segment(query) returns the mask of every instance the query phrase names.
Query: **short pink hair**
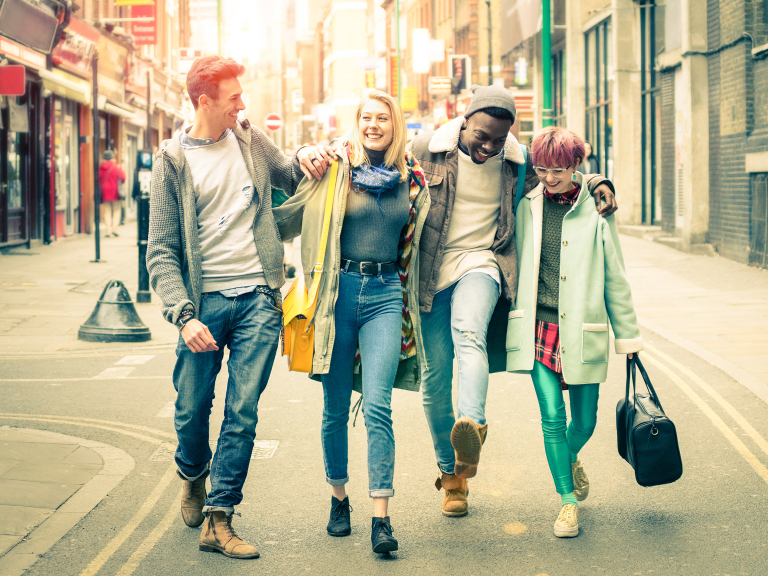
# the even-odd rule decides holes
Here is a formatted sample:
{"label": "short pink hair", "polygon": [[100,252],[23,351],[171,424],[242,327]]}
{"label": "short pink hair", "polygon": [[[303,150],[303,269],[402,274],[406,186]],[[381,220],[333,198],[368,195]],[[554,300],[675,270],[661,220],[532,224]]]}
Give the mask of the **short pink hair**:
{"label": "short pink hair", "polygon": [[225,58],[215,55],[199,58],[194,61],[187,74],[186,83],[189,96],[195,110],[197,110],[200,96],[204,94],[216,101],[219,96],[219,85],[221,81],[241,76],[245,71],[245,67],[230,58]]}
{"label": "short pink hair", "polygon": [[578,135],[566,128],[557,126],[551,126],[543,129],[536,135],[531,145],[533,165],[554,168],[565,168],[575,166],[585,157],[585,150],[583,141]]}

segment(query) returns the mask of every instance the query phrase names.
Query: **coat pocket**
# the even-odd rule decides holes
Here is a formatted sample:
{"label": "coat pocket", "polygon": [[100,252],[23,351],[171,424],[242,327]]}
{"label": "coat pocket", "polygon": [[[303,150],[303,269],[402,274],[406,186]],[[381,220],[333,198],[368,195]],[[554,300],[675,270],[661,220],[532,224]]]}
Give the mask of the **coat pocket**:
{"label": "coat pocket", "polygon": [[523,328],[524,324],[524,310],[510,310],[507,321],[506,344],[506,351],[515,351],[521,349]]}
{"label": "coat pocket", "polygon": [[582,363],[604,363],[608,361],[608,347],[609,343],[608,332],[608,324],[594,324],[584,323],[582,326]]}

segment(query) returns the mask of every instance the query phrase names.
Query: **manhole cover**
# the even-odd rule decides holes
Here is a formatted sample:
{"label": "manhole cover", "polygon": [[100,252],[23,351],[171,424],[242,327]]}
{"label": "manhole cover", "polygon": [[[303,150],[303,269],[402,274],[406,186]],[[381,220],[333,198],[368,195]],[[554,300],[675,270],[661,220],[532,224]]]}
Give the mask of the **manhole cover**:
{"label": "manhole cover", "polygon": [[[268,459],[273,456],[279,444],[279,440],[255,440],[251,460],[262,459]],[[177,443],[165,442],[149,457],[149,461],[165,462],[169,462],[174,460]],[[215,452],[217,441],[210,441],[209,444],[213,452]]]}

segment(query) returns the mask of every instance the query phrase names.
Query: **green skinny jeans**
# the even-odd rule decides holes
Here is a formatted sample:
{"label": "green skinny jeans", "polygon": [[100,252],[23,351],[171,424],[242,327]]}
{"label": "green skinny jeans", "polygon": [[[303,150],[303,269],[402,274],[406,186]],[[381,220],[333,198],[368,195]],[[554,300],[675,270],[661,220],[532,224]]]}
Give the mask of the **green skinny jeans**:
{"label": "green skinny jeans", "polygon": [[573,385],[569,387],[571,422],[566,426],[566,412],[559,374],[535,360],[531,375],[539,404],[546,455],[557,493],[568,494],[574,491],[571,463],[576,461],[577,455],[593,434],[596,425],[599,391],[599,384],[591,384]]}

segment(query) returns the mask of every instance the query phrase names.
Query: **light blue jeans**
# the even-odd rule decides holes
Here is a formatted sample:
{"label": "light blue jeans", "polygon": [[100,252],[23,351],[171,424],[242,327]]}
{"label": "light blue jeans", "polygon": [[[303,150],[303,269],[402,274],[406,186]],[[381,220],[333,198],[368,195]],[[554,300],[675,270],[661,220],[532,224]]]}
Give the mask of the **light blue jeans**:
{"label": "light blue jeans", "polygon": [[489,369],[486,342],[487,328],[500,294],[498,283],[488,274],[477,272],[467,275],[451,286],[435,294],[430,313],[421,313],[421,326],[427,366],[422,366],[421,383],[424,409],[432,436],[438,465],[443,472],[453,474],[455,465],[455,453],[450,441],[451,430],[456,420],[453,408],[452,386],[454,356],[458,363],[458,417],[470,417],[479,427],[485,424],[485,406],[489,377]]}
{"label": "light blue jeans", "polygon": [[339,274],[339,289],[335,313],[335,336],[329,373],[322,376],[324,395],[324,407],[322,425],[322,445],[327,482],[332,485],[345,485],[348,481],[348,428],[355,357],[358,346],[361,352],[363,388],[363,412],[367,431],[369,494],[372,498],[394,496],[393,482],[395,455],[395,444],[391,414],[391,397],[399,362],[401,340],[402,308],[403,304],[401,283],[397,273],[372,276],[342,270]]}
{"label": "light blue jeans", "polygon": [[220,370],[225,346],[229,347],[228,378],[224,414],[210,476],[211,488],[203,511],[222,510],[230,514],[243,498],[242,490],[247,474],[254,443],[258,401],[268,382],[275,357],[281,326],[282,314],[279,306],[279,291],[275,300],[260,292],[253,292],[234,297],[226,297],[218,293],[206,293],[202,295],[198,320],[206,325],[217,343],[218,351],[191,353],[180,334],[177,352],[177,359],[173,374],[173,382],[177,392],[174,420],[178,441],[175,459],[180,472],[192,481],[206,472],[213,453],[209,446],[209,423],[216,378]]}

